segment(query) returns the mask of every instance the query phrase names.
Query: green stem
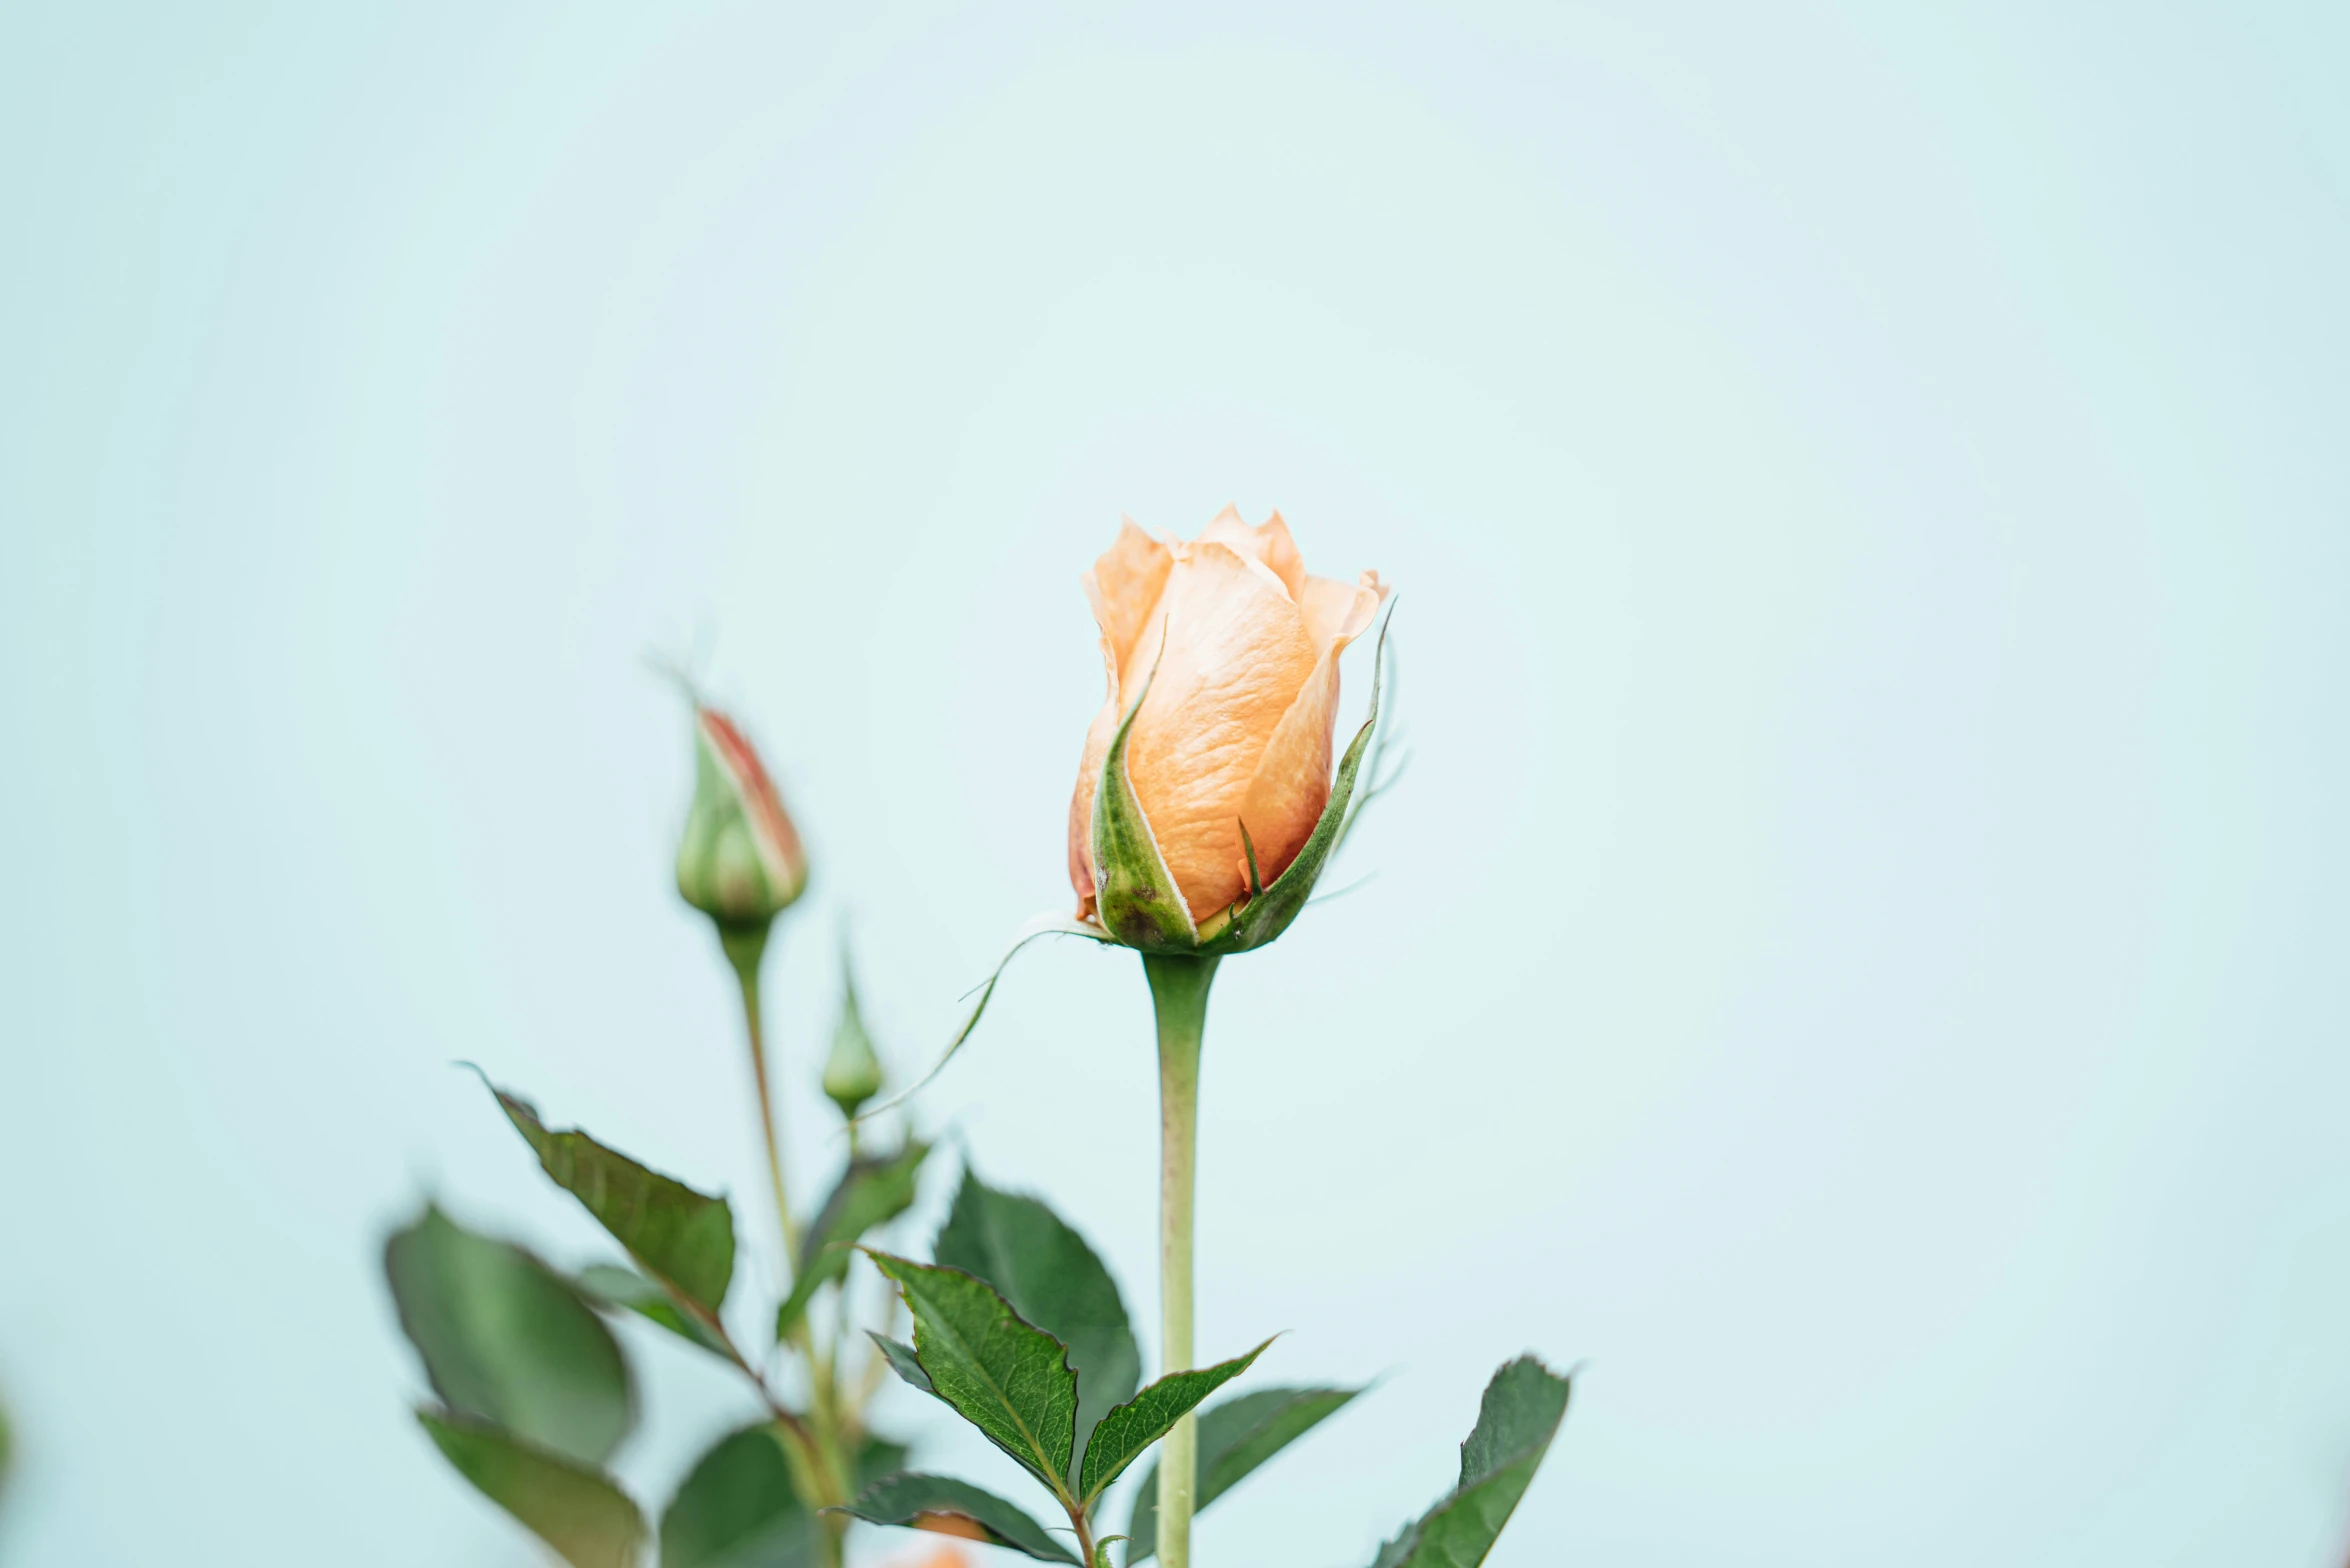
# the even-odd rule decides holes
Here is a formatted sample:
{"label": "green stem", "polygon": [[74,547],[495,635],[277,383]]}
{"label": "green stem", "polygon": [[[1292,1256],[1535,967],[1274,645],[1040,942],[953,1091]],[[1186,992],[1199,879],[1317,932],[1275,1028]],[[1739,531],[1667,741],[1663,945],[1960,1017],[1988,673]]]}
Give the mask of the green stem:
{"label": "green stem", "polygon": [[[772,925],[763,923],[719,926],[722,947],[738,978],[772,1196],[783,1243],[787,1283],[796,1266],[802,1236],[789,1201],[764,1046],[763,1012],[759,976]],[[848,1501],[850,1465],[842,1447],[828,1358],[819,1359],[804,1320],[795,1327],[793,1339],[811,1367],[811,1396],[808,1420],[800,1429],[806,1451],[798,1488],[814,1509]],[[816,1533],[820,1568],[842,1568],[846,1520],[825,1514]]]}
{"label": "green stem", "polygon": [[[1161,1264],[1162,1376],[1193,1367],[1193,1260],[1199,1066],[1209,992],[1219,958],[1145,954],[1142,960],[1152,991],[1159,1046],[1162,1138],[1161,1199]],[[1161,1444],[1156,1551],[1163,1568],[1190,1568],[1190,1532],[1196,1485],[1197,1437],[1194,1418],[1186,1414]]]}
{"label": "green stem", "polygon": [[723,948],[739,979],[748,1041],[774,1203],[784,1241],[786,1270],[791,1269],[799,1251],[799,1231],[789,1203],[765,1058],[759,974],[771,926],[764,924],[720,927]]}

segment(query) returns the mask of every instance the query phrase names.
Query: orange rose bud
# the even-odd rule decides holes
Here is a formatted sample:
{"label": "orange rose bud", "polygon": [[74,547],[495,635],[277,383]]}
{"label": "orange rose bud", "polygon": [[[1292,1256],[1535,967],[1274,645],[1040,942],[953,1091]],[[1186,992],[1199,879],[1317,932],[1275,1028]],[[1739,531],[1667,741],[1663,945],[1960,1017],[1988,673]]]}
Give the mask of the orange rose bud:
{"label": "orange rose bud", "polygon": [[807,868],[799,837],[762,762],[736,725],[719,710],[695,704],[697,752],[696,790],[678,852],[676,873],[679,891],[686,901],[724,926],[764,928],[774,915],[795,901],[806,885]]}
{"label": "orange rose bud", "polygon": [[[1272,939],[1277,927],[1248,939],[1227,924],[1230,912],[1275,885],[1304,851],[1333,801],[1333,737],[1340,690],[1339,657],[1371,624],[1388,590],[1373,571],[1351,584],[1309,575],[1280,515],[1252,529],[1229,507],[1193,541],[1155,540],[1129,521],[1083,581],[1099,630],[1108,693],[1090,728],[1069,815],[1069,869],[1082,920],[1099,920],[1116,939],[1150,950],[1200,950],[1220,941],[1231,951]],[[1115,882],[1161,890],[1140,926],[1100,902]],[[1325,845],[1300,872],[1307,883],[1318,874]],[[1340,788],[1352,788],[1352,752]]]}

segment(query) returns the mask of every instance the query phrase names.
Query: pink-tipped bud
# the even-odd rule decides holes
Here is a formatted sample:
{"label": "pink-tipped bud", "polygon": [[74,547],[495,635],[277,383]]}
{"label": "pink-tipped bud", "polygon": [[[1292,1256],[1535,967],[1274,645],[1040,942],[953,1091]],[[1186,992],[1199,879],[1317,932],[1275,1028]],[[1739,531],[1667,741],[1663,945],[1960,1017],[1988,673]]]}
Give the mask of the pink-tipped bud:
{"label": "pink-tipped bud", "polygon": [[696,790],[678,852],[676,880],[683,899],[725,926],[762,926],[797,899],[807,883],[807,866],[799,837],[762,762],[735,724],[720,711],[698,704],[694,713],[697,744]]}

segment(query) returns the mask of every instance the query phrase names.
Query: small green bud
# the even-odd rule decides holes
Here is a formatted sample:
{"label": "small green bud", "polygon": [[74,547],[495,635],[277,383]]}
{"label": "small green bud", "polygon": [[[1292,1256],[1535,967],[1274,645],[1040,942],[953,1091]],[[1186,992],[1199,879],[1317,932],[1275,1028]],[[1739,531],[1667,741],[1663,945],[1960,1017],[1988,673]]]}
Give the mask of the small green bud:
{"label": "small green bud", "polygon": [[696,789],[679,848],[676,871],[678,888],[685,901],[727,927],[761,927],[798,898],[807,881],[807,868],[800,840],[759,757],[729,718],[713,708],[695,705],[697,749]]}
{"label": "small green bud", "polygon": [[844,955],[844,1005],[822,1076],[822,1091],[838,1104],[845,1119],[854,1119],[860,1107],[883,1087],[883,1072],[862,1018],[854,982]]}

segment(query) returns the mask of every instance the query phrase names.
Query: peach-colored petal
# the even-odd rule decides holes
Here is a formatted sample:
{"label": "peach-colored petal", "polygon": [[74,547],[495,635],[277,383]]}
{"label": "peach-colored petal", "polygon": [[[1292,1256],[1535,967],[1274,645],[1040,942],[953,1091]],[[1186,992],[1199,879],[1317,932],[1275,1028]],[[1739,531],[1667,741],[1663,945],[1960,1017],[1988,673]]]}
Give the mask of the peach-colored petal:
{"label": "peach-colored petal", "polygon": [[1205,541],[1181,548],[1161,603],[1168,630],[1155,674],[1139,659],[1129,666],[1128,699],[1146,677],[1153,681],[1129,742],[1128,773],[1166,864],[1196,921],[1223,908],[1245,891],[1244,877],[1233,869],[1240,856],[1239,815],[1265,747],[1314,669],[1318,657],[1297,607],[1262,565],[1229,546]]}
{"label": "peach-colored petal", "polygon": [[1306,574],[1301,555],[1280,514],[1276,510],[1260,528],[1246,525],[1235,507],[1228,506],[1201,532],[1200,541],[1226,544],[1268,568],[1279,580],[1293,602],[1299,602]]}
{"label": "peach-colored petal", "polygon": [[1129,661],[1137,641],[1157,605],[1174,558],[1167,544],[1146,534],[1129,519],[1122,519],[1119,537],[1084,576],[1083,585],[1100,630],[1113,678]]}
{"label": "peach-colored petal", "polygon": [[[1333,733],[1340,693],[1340,655],[1369,626],[1384,595],[1375,573],[1366,572],[1359,584],[1351,588],[1317,577],[1307,581],[1306,621],[1320,651],[1315,667],[1269,739],[1244,798],[1242,816],[1256,849],[1258,874],[1267,886],[1285,871],[1305,844],[1328,801],[1333,763]],[[1245,858],[1235,870],[1245,879]]]}
{"label": "peach-colored petal", "polygon": [[1319,577],[1307,577],[1299,600],[1309,633],[1318,648],[1333,642],[1343,643],[1359,636],[1367,629],[1388,592],[1375,571],[1364,571],[1356,583],[1350,584]]}

